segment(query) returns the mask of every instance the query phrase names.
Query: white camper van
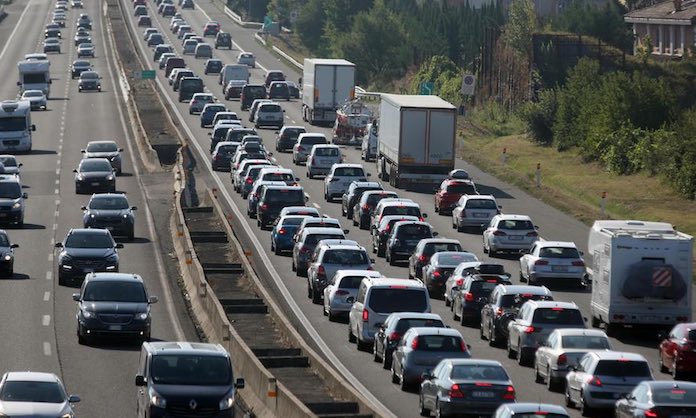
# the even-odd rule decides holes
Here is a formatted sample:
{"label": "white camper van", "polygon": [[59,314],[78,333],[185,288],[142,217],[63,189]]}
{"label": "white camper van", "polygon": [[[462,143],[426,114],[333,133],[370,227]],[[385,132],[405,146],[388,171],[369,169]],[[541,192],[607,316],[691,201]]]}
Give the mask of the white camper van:
{"label": "white camper van", "polygon": [[691,321],[693,237],[677,231],[669,223],[621,220],[595,221],[589,235],[588,249],[593,258],[591,310],[593,326],[599,326],[602,322],[607,324],[607,333],[614,332],[617,326],[630,325],[651,325],[670,327],[679,322]]}
{"label": "white camper van", "polygon": [[20,89],[20,93],[22,93],[26,90],[40,90],[45,94],[47,98],[50,96],[50,86],[51,82],[50,71],[50,62],[42,60],[26,60],[18,62],[18,72],[19,78],[17,84]]}
{"label": "white camper van", "polygon": [[12,100],[0,101],[0,151],[6,153],[31,151],[32,145],[32,133],[36,128],[31,121],[31,105],[29,101],[25,100],[14,101]]}

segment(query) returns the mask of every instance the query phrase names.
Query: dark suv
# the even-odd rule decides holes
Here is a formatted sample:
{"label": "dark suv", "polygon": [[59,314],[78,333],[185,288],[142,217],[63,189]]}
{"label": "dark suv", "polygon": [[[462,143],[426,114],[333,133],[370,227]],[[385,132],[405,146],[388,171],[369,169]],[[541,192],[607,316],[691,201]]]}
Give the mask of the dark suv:
{"label": "dark suv", "polygon": [[150,304],[157,303],[157,297],[148,295],[143,280],[139,275],[123,273],[91,273],[86,276],[79,293],[73,294],[73,300],[78,304],[77,323],[77,335],[79,344],[85,344],[88,338],[100,335],[127,335],[148,342],[151,332]]}
{"label": "dark suv", "polygon": [[234,415],[236,390],[244,388],[245,381],[241,377],[235,380],[230,355],[221,345],[192,342],[144,342],[141,349],[139,364],[135,382],[138,387],[136,413],[137,418],[189,417],[232,418]]}
{"label": "dark suv", "polygon": [[259,84],[247,84],[242,88],[241,97],[240,95],[241,109],[246,111],[252,104],[256,99],[264,99],[267,97],[266,86]]}
{"label": "dark suv", "polygon": [[487,275],[479,274],[473,274],[464,278],[464,281],[455,294],[452,302],[453,318],[460,318],[461,325],[479,325],[481,318],[481,310],[488,301],[491,293],[498,284],[511,285],[510,277],[504,274],[498,275],[491,274]]}
{"label": "dark suv", "polygon": [[83,226],[86,228],[101,228],[108,229],[114,235],[126,236],[130,240],[134,240],[134,216],[133,212],[137,209],[135,206],[130,206],[127,197],[122,194],[103,193],[105,194],[93,194],[87,206],[83,206]]}
{"label": "dark suv", "polygon": [[232,48],[232,39],[230,33],[223,32],[219,32],[216,34],[214,46],[215,49],[222,48],[227,48],[231,50]]}
{"label": "dark suv", "polygon": [[418,244],[422,239],[431,238],[437,235],[433,233],[431,225],[425,222],[417,221],[402,221],[394,223],[393,231],[386,244],[385,259],[393,266],[399,261],[408,260]]}
{"label": "dark suv", "polygon": [[284,207],[291,206],[305,206],[306,200],[303,188],[299,186],[269,186],[264,191],[258,202],[257,211],[257,225],[263,229],[272,224],[278,216],[280,212]]}
{"label": "dark suv", "polygon": [[119,266],[119,257],[116,249],[123,248],[123,244],[117,244],[113,239],[110,232],[105,229],[81,229],[76,228],[70,230],[63,241],[55,243],[55,247],[61,249],[58,258],[58,275],[59,285],[66,285],[68,281],[77,278],[81,280],[89,273],[98,272],[118,272]]}

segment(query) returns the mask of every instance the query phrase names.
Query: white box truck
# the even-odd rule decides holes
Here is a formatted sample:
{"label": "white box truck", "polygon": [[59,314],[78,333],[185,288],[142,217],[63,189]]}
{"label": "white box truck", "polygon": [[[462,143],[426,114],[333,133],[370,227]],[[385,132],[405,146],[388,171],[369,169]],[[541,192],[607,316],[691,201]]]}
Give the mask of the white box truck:
{"label": "white box truck", "polygon": [[27,100],[5,100],[0,103],[0,152],[6,153],[21,152],[29,152],[32,148],[32,133],[37,128],[32,124],[31,117],[31,103]]}
{"label": "white box truck", "polygon": [[18,62],[18,69],[19,79],[17,83],[20,89],[20,93],[22,93],[26,90],[40,90],[45,94],[47,98],[50,96],[50,86],[51,82],[50,71],[50,61],[25,60]]}
{"label": "white box truck", "polygon": [[302,86],[303,93],[302,98],[302,114],[303,120],[312,124],[328,124],[333,125],[336,119],[336,110],[349,100],[355,98],[355,64],[342,59],[314,59],[304,59]]}
{"label": "white box truck", "polygon": [[454,167],[455,153],[456,120],[457,112],[455,106],[437,96],[431,95],[403,95],[381,94],[379,132],[379,142],[377,156],[377,169],[380,179],[387,181],[395,188],[422,185],[438,186]]}
{"label": "white box truck", "polygon": [[615,332],[616,328],[626,325],[670,327],[679,322],[690,322],[692,315],[692,287],[693,237],[677,231],[669,223],[623,220],[604,220],[595,222],[589,234],[588,250],[592,256],[592,288],[591,305],[592,325],[597,327],[604,322],[608,333]]}

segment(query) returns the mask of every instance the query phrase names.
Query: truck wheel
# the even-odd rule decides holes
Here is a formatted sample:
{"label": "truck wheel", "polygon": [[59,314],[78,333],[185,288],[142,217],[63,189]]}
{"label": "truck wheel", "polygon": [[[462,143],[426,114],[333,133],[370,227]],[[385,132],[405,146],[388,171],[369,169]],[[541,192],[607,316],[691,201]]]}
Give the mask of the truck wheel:
{"label": "truck wheel", "polygon": [[594,328],[599,328],[601,323],[600,319],[592,315],[591,322],[591,326]]}

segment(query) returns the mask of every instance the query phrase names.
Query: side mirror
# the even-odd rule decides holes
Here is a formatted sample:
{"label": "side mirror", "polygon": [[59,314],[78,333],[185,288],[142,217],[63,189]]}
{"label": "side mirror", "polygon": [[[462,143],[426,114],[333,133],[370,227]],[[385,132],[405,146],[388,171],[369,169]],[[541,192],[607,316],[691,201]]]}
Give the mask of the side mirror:
{"label": "side mirror", "polygon": [[122,148],[118,148],[119,153],[120,152],[124,152],[124,149]]}
{"label": "side mirror", "polygon": [[349,234],[349,230],[347,229],[343,229],[343,231],[345,234]]}
{"label": "side mirror", "polygon": [[68,399],[68,402],[71,403],[79,403],[81,400],[79,396],[75,395],[70,395]]}
{"label": "side mirror", "polygon": [[498,205],[498,209],[501,210],[502,210],[502,205]]}
{"label": "side mirror", "polygon": [[36,127],[35,124],[32,124],[31,126],[31,130],[34,131],[36,131]]}
{"label": "side mirror", "polygon": [[586,323],[588,321],[588,317],[584,316],[583,315],[583,319]]}
{"label": "side mirror", "polygon": [[242,378],[237,378],[235,382],[235,388],[238,389],[243,389],[245,386],[245,380]]}
{"label": "side mirror", "polygon": [[19,248],[19,244],[12,244],[11,243],[10,248],[14,249],[15,248]]}
{"label": "side mirror", "polygon": [[371,173],[367,172],[369,173],[366,173],[366,177],[371,177]]}
{"label": "side mirror", "polygon": [[421,377],[423,381],[429,380],[433,379],[434,376],[429,371],[425,371],[427,372],[422,373]]}
{"label": "side mirror", "polygon": [[583,251],[578,251],[578,252],[580,256],[584,256],[585,255]]}
{"label": "side mirror", "polygon": [[299,177],[295,177],[294,180],[296,181],[300,181],[300,178]]}
{"label": "side mirror", "polygon": [[158,297],[156,296],[150,296],[148,299],[148,303],[150,304],[154,304],[158,302]]}
{"label": "side mirror", "polygon": [[135,385],[141,387],[146,385],[146,381],[143,375],[136,375],[135,381]]}
{"label": "side mirror", "polygon": [[663,331],[659,331],[657,334],[657,336],[659,340],[664,340],[669,338],[666,337],[668,337],[666,333]]}
{"label": "side mirror", "polygon": [[133,211],[137,210],[137,207],[136,206],[132,206],[131,209]]}
{"label": "side mirror", "polygon": [[86,153],[86,150],[85,149],[81,149],[80,152],[82,153]]}
{"label": "side mirror", "polygon": [[435,237],[439,235],[440,234],[436,231],[435,231],[431,233],[433,234],[432,235]]}
{"label": "side mirror", "polygon": [[536,230],[540,229],[538,225],[536,225],[534,226],[535,230]]}
{"label": "side mirror", "polygon": [[18,81],[16,84],[18,85],[16,86],[21,86],[22,84],[22,83]]}
{"label": "side mirror", "polygon": [[87,207],[85,206],[81,206],[81,210],[86,211],[87,209]]}
{"label": "side mirror", "polygon": [[77,302],[81,301],[80,300],[80,293],[73,293],[72,295],[72,299]]}
{"label": "side mirror", "polygon": [[208,132],[207,134],[208,136],[212,136],[212,132]]}
{"label": "side mirror", "polygon": [[279,131],[275,131],[275,134],[279,134]]}
{"label": "side mirror", "polygon": [[374,264],[376,262],[374,258],[370,258],[370,262]]}
{"label": "side mirror", "polygon": [[117,243],[114,248],[119,249],[125,248],[123,247],[125,246],[121,243]]}
{"label": "side mirror", "polygon": [[73,169],[72,171],[73,173],[77,173],[78,172],[77,169]]}
{"label": "side mirror", "polygon": [[424,218],[428,218],[428,214],[426,213],[422,213],[421,217],[422,216]]}
{"label": "side mirror", "polygon": [[54,246],[56,248],[63,248],[63,243],[61,242],[56,242]]}
{"label": "side mirror", "polygon": [[22,196],[23,199],[27,199],[28,198],[28,194],[27,193],[23,193]]}
{"label": "side mirror", "polygon": [[23,163],[20,163],[16,166],[21,167],[23,166]]}
{"label": "side mirror", "polygon": [[470,351],[471,351],[471,346],[470,344],[466,344],[467,350]]}

